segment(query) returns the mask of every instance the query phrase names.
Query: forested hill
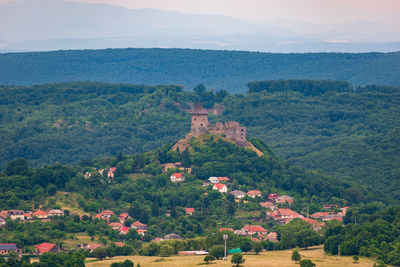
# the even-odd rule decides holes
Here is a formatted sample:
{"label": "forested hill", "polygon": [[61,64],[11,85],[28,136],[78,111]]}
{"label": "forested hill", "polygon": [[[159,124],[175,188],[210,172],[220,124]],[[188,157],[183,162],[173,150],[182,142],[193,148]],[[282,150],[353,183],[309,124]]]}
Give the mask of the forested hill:
{"label": "forested hill", "polygon": [[246,84],[253,80],[288,79],[332,79],[350,82],[355,85],[377,84],[392,85],[400,86],[400,52],[386,53],[326,53],[282,54],[234,51],[191,50],[187,49],[107,49],[105,50],[78,50],[25,53],[10,53],[0,54],[0,84],[7,85],[26,85],[73,81],[97,81],[117,83],[152,84],[183,84],[188,90],[200,83],[204,83],[207,87],[219,90],[226,90],[233,93],[246,91]]}
{"label": "forested hill", "polygon": [[180,86],[148,86],[109,84],[86,82],[52,84],[27,87],[0,87],[0,166],[5,167],[10,160],[20,157],[27,158],[32,166],[58,162],[73,163],[97,157],[114,156],[120,152],[130,154],[154,149],[166,143],[173,143],[185,136],[190,131],[190,115],[186,110],[198,100],[208,109],[217,104],[224,106],[223,115],[210,115],[210,122],[234,120],[247,127],[247,136],[261,138],[281,157],[301,166],[313,169],[320,169],[325,173],[380,188],[398,198],[400,194],[400,186],[398,182],[400,175],[400,89],[395,87],[367,86],[343,92],[338,90],[310,94],[306,92],[317,92],[319,87],[328,88],[335,81],[291,81],[310,85],[307,90],[292,91],[284,86],[290,81],[275,82],[275,86],[281,87],[282,91],[272,92],[259,87],[259,91],[241,95],[231,95],[224,91],[210,92],[198,85],[193,92],[187,92]]}

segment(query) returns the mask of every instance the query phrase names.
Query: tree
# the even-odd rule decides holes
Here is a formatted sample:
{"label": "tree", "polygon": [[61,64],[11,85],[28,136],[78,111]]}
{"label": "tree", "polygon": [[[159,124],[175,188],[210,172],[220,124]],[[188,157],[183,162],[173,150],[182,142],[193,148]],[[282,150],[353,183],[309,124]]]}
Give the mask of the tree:
{"label": "tree", "polygon": [[22,158],[18,158],[11,161],[10,161],[5,170],[5,174],[8,176],[16,175],[20,175],[24,176],[28,175],[29,171],[28,162],[26,159]]}
{"label": "tree", "polygon": [[215,245],[211,247],[209,254],[213,256],[218,259],[222,257],[224,257],[225,250],[224,245]]}
{"label": "tree", "polygon": [[353,257],[354,263],[358,263],[359,257],[358,255],[354,255]]}
{"label": "tree", "polygon": [[301,260],[300,263],[300,267],[314,267],[315,265],[312,261],[308,259],[303,259],[305,260]]}
{"label": "tree", "polygon": [[214,259],[215,261],[215,257],[212,255],[207,255],[204,257],[204,261],[207,263],[209,263],[213,261]]}
{"label": "tree", "polygon": [[294,260],[296,263],[298,263],[296,262],[301,260],[301,256],[298,250],[296,249],[294,250],[293,250],[291,258],[293,262]]}
{"label": "tree", "polygon": [[98,247],[100,248],[96,248],[93,252],[96,258],[100,260],[102,260],[106,258],[107,256],[107,249],[102,247]]}
{"label": "tree", "polygon": [[168,245],[165,244],[160,247],[160,250],[159,255],[162,257],[168,257],[174,253],[174,248],[172,246]]}
{"label": "tree", "polygon": [[258,255],[263,249],[264,248],[262,243],[260,242],[254,242],[253,244],[253,248],[254,252]]}
{"label": "tree", "polygon": [[245,258],[244,260],[242,253],[235,253],[232,255],[231,262],[235,264],[237,265],[235,266],[239,266],[240,264],[245,262]]}
{"label": "tree", "polygon": [[192,164],[191,157],[190,159],[190,154],[188,148],[187,148],[183,151],[182,156],[182,166],[185,168],[189,168]]}

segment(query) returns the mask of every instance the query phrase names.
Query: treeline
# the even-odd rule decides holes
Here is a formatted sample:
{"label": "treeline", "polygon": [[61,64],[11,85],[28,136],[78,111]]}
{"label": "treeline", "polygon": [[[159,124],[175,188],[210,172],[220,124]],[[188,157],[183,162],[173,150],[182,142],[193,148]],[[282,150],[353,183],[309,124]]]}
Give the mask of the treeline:
{"label": "treeline", "polygon": [[400,206],[390,207],[384,207],[380,205],[366,205],[354,209],[350,209],[344,220],[345,224],[345,228],[340,225],[332,226],[325,234],[326,238],[324,248],[326,252],[337,255],[339,251],[341,255],[357,255],[376,258],[390,265],[400,266],[400,252],[399,248],[400,240],[400,230],[399,226],[400,220]]}
{"label": "treeline", "polygon": [[353,92],[352,85],[348,82],[328,80],[273,80],[271,81],[257,81],[249,82],[247,85],[249,89],[248,92],[251,93],[263,91],[267,91],[271,93],[287,91],[292,91],[299,92],[306,96],[315,96],[324,94],[329,91],[338,92]]}
{"label": "treeline", "polygon": [[231,93],[245,93],[247,82],[255,80],[310,79],[326,80],[327,79],[347,81],[355,85],[378,84],[400,86],[400,52],[386,53],[298,53],[284,54],[238,51],[197,50],[185,49],[130,49],[78,50],[0,54],[0,84],[7,85],[27,85],[77,81],[98,81],[116,83],[151,84],[181,84],[190,89],[202,82],[208,87],[220,90],[224,89]]}

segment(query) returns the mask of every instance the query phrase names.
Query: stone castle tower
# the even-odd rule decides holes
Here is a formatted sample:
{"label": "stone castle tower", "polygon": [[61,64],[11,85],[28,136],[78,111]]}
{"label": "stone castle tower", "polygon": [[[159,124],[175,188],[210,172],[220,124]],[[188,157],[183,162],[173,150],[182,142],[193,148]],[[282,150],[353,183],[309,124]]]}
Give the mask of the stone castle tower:
{"label": "stone castle tower", "polygon": [[196,137],[200,135],[200,134],[207,133],[209,125],[208,120],[208,113],[201,105],[199,101],[191,112],[190,112],[192,116],[191,121],[191,133]]}

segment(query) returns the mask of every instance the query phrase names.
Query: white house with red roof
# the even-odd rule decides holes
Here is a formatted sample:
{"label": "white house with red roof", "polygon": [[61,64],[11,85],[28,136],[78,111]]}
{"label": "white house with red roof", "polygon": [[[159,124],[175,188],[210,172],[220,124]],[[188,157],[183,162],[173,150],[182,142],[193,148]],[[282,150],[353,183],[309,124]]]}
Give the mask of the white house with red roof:
{"label": "white house with red roof", "polygon": [[277,199],[279,196],[279,195],[275,193],[271,193],[269,194],[268,195],[268,199],[274,202],[276,198]]}
{"label": "white house with red roof", "polygon": [[123,226],[123,224],[119,222],[114,222],[107,224],[115,230],[118,230],[122,228]]}
{"label": "white house with red roof", "polygon": [[274,203],[273,203],[269,201],[264,201],[266,202],[261,202],[259,203],[261,207],[268,209],[273,209],[271,210],[275,209],[275,207]]}
{"label": "white house with red roof", "polygon": [[213,190],[217,190],[221,193],[227,193],[228,190],[226,185],[221,183],[217,183],[213,185]]}
{"label": "white house with red roof", "polygon": [[122,224],[127,220],[130,218],[131,218],[128,213],[121,213],[118,218],[119,218],[119,219]]}
{"label": "white house with red roof", "polygon": [[289,196],[285,195],[281,196],[279,196],[279,197],[275,199],[275,202],[279,204],[280,203],[287,203],[291,205],[292,203],[293,205],[293,198]]}
{"label": "white house with red roof", "polygon": [[107,176],[109,179],[113,179],[115,174],[116,168],[117,167],[111,167],[108,172],[107,175]]}
{"label": "white house with red roof", "polygon": [[130,229],[129,227],[123,227],[118,230],[119,232],[119,234],[124,235],[128,234],[128,233]]}
{"label": "white house with red roof", "polygon": [[32,216],[37,218],[40,219],[46,219],[48,218],[48,214],[45,212],[41,210],[39,210],[35,211],[33,214],[32,212]]}
{"label": "white house with red roof", "polygon": [[148,226],[147,225],[142,223],[139,221],[135,221],[135,222],[131,224],[131,228],[133,228],[137,230],[147,230]]}
{"label": "white house with red roof", "polygon": [[184,208],[185,211],[187,215],[193,215],[195,213],[195,209],[193,208]]}
{"label": "white house with red roof", "polygon": [[249,235],[260,234],[264,235],[267,234],[267,230],[261,226],[259,225],[246,225],[241,229],[247,231],[248,236]]}
{"label": "white house with red roof", "polygon": [[174,173],[170,176],[170,180],[173,182],[181,182],[185,181],[185,177],[181,174],[183,173]]}
{"label": "white house with red roof", "polygon": [[247,194],[248,196],[254,198],[263,196],[262,195],[262,194],[260,190],[251,190],[247,192]]}
{"label": "white house with red roof", "polygon": [[296,212],[290,209],[286,208],[280,208],[267,213],[267,217],[271,217],[275,220],[284,223],[290,222],[292,219],[299,218],[303,218],[305,217]]}

